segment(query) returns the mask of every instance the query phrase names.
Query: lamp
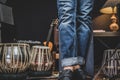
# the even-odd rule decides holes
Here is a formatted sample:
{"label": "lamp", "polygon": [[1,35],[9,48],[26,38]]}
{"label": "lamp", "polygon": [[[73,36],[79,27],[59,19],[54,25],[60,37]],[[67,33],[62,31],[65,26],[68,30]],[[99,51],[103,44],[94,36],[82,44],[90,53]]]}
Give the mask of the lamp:
{"label": "lamp", "polygon": [[100,10],[101,13],[110,14],[112,14],[111,19],[112,22],[109,27],[111,31],[116,31],[120,28],[119,27],[117,23],[117,19],[116,15],[117,11],[117,5],[120,4],[120,0],[107,0],[103,6]]}

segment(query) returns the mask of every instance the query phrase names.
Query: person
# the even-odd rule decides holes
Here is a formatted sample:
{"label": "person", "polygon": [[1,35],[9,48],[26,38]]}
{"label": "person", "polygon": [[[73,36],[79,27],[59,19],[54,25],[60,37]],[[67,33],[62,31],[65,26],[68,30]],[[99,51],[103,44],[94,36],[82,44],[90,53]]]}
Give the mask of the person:
{"label": "person", "polygon": [[77,78],[76,80],[86,80],[86,75],[88,75],[92,77],[94,76],[94,62],[93,55],[94,57],[93,50],[93,40],[92,29],[91,25],[92,21],[91,12],[92,14],[93,5],[94,1],[92,0],[57,0],[58,17],[59,25],[58,23],[59,37],[59,46],[60,60],[59,58],[60,64],[60,69],[59,80],[75,80],[75,78]]}

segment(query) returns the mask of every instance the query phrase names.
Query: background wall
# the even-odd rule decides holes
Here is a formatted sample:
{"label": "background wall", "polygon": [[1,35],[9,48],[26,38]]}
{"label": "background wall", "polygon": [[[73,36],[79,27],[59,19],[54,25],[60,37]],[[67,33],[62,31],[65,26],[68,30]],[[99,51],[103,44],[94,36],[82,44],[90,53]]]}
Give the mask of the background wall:
{"label": "background wall", "polygon": [[8,3],[8,5],[13,7],[13,11],[15,24],[17,31],[16,30],[17,34],[16,36],[17,40],[37,40],[42,41],[46,40],[48,32],[52,19],[58,18],[57,17],[56,1],[57,0],[51,0],[53,1],[49,0],[8,0],[7,5]]}
{"label": "background wall", "polygon": [[[8,0],[7,3],[7,5],[11,6],[13,9],[13,13],[14,19],[16,30],[16,39],[19,40],[38,40],[42,42],[46,40],[48,32],[52,19],[58,18],[57,17],[57,10],[56,1],[58,0]],[[95,0],[93,12],[92,16],[93,18],[93,28],[96,29],[100,29],[104,28],[105,30],[106,24],[107,23],[102,23],[107,21],[105,21],[106,20],[105,16],[107,16],[107,20],[109,19],[108,15],[106,15],[102,16],[102,15],[99,11],[102,6],[105,2],[107,0]],[[100,23],[99,19],[102,18],[99,16],[101,16],[105,18],[104,21],[102,19]]]}

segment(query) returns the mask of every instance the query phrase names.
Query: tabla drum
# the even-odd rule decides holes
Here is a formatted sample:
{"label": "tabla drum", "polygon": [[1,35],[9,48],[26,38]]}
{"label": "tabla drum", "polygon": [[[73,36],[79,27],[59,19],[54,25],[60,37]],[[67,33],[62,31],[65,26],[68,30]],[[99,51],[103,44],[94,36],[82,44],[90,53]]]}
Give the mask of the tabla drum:
{"label": "tabla drum", "polygon": [[31,56],[30,65],[30,69],[31,73],[30,71],[30,76],[47,76],[52,74],[52,69],[51,71],[52,67],[53,61],[51,53],[50,48],[46,46],[41,46],[37,45],[39,46],[35,45],[37,46],[33,46],[31,50]]}
{"label": "tabla drum", "polygon": [[30,49],[28,44],[16,43],[0,43],[0,75],[1,79],[0,80],[2,80],[4,77],[4,80],[12,78],[12,80],[17,80],[21,79],[20,80],[26,77],[26,72],[29,67],[30,63]]}
{"label": "tabla drum", "polygon": [[101,64],[104,64],[103,70],[102,68],[104,74],[108,77],[112,77],[110,78],[120,76],[120,49],[114,50],[116,49],[109,49],[104,51],[103,59],[103,63]]}

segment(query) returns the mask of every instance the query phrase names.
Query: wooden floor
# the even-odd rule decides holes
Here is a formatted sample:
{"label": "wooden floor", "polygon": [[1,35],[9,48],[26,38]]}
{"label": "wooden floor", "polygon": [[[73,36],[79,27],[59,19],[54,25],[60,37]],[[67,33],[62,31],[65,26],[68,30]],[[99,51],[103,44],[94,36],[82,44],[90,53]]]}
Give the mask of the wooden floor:
{"label": "wooden floor", "polygon": [[[49,76],[40,76],[34,77],[30,76],[32,77],[28,76],[26,76],[28,77],[24,79],[25,80],[58,80],[58,78],[59,74],[53,74]],[[96,78],[97,79],[91,79],[88,75],[86,80],[120,80],[120,76],[116,76],[111,78],[107,76],[101,72]],[[4,78],[6,79],[2,79],[3,80],[13,80],[13,79],[8,79]],[[17,80],[19,79],[17,79],[14,78],[14,80]],[[19,80],[22,80],[23,80],[23,79],[20,79]],[[3,77],[4,77],[4,76],[3,75]],[[73,80],[74,80],[74,79],[73,78]],[[1,80],[1,78],[0,79]]]}
{"label": "wooden floor", "polygon": [[41,77],[28,77],[27,80],[58,80],[58,74],[55,75],[54,73],[54,75]]}

